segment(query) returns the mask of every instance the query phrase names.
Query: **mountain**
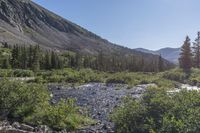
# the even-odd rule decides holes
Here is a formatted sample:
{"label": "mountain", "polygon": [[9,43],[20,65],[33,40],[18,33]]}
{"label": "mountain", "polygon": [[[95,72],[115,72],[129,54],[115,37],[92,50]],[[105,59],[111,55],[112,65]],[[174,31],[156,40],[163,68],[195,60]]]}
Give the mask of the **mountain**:
{"label": "mountain", "polygon": [[[61,52],[66,50],[70,51],[77,52],[84,54],[96,55],[102,52],[109,54],[115,54],[123,56],[131,55],[140,56],[144,57],[144,61],[148,61],[155,62],[158,56],[156,55],[144,53],[114,44],[87,30],[70,21],[63,18],[57,15],[35,3],[29,0],[0,0],[0,43],[6,42],[11,45],[16,44],[30,45],[34,45],[38,44],[42,47],[46,49],[53,49]],[[170,63],[165,60],[165,63],[170,64]]]}
{"label": "mountain", "polygon": [[178,59],[180,54],[180,48],[172,48],[166,47],[168,48],[163,48],[155,51],[142,48],[136,48],[135,50],[142,52],[149,53],[157,55],[160,55],[165,59],[176,64],[178,63]]}
{"label": "mountain", "polygon": [[142,48],[137,48],[133,50],[139,51],[145,53],[153,54],[156,55],[160,55],[155,51]]}

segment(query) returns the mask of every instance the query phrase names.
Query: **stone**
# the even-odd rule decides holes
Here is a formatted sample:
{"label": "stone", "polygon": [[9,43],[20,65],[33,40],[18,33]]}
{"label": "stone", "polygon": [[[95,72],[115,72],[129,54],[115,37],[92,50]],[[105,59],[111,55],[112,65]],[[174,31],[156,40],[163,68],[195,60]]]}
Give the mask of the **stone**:
{"label": "stone", "polygon": [[[70,87],[63,89],[57,90],[57,88],[55,87],[50,87],[50,90],[53,95],[54,93],[52,100],[59,101],[61,97],[64,99],[73,98],[77,100],[75,100],[76,105],[80,106],[81,109],[83,109],[83,110],[79,110],[79,113],[84,114],[83,112],[86,111],[86,114],[90,117],[98,121],[96,124],[93,124],[88,127],[85,128],[77,131],[77,133],[85,132],[90,133],[88,132],[95,133],[101,133],[99,132],[105,133],[109,133],[107,132],[113,133],[114,131],[114,125],[113,123],[109,121],[109,115],[113,110],[115,108],[121,105],[123,97],[130,96],[140,98],[141,94],[143,94],[146,90],[148,86],[148,84],[146,85],[142,85],[128,89],[126,89],[127,85],[123,84],[117,85],[119,84],[113,84],[95,83],[92,83],[84,85],[77,87],[80,89],[75,89]],[[116,90],[116,87],[120,89]]]}
{"label": "stone", "polygon": [[21,124],[20,126],[19,122],[15,122],[12,124],[12,128],[13,127],[17,129],[20,129],[21,128]]}
{"label": "stone", "polygon": [[29,131],[33,132],[34,130],[34,128],[30,126],[25,124],[21,124],[20,130],[21,129],[22,130]]}
{"label": "stone", "polygon": [[52,133],[51,129],[47,126],[45,125],[41,125],[37,127],[36,132],[39,133]]}
{"label": "stone", "polygon": [[18,129],[6,129],[1,131],[0,132],[3,133],[32,133],[34,132],[30,132]]}

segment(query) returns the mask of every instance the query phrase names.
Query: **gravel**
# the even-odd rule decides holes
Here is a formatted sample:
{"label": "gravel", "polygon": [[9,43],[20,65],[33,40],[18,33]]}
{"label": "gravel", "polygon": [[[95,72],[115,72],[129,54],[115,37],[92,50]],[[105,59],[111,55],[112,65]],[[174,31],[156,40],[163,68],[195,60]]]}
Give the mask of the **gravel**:
{"label": "gravel", "polygon": [[75,99],[76,103],[76,105],[81,106],[83,110],[87,110],[87,112],[89,116],[97,121],[97,123],[86,128],[76,131],[79,133],[96,133],[100,132],[103,133],[114,132],[114,125],[109,119],[109,115],[113,110],[115,108],[121,104],[123,98],[128,96],[136,98],[139,98],[145,91],[149,86],[155,86],[155,84],[149,84],[139,85],[132,88],[128,88],[128,85],[120,84],[114,84],[94,83],[90,83],[77,87],[65,87],[61,85],[49,85],[49,90],[51,91],[52,99],[51,103],[56,103],[61,99],[66,99],[71,98]]}

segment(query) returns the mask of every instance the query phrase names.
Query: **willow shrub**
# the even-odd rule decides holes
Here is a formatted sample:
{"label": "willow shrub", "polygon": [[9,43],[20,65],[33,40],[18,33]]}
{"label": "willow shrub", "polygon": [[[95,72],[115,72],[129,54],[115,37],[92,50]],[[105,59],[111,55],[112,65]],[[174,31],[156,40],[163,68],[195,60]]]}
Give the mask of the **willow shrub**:
{"label": "willow shrub", "polygon": [[68,101],[61,101],[57,104],[56,105],[52,105],[49,103],[50,99],[50,95],[48,92],[46,87],[40,84],[32,83],[24,83],[17,81],[11,81],[4,79],[6,80],[0,80],[0,117],[4,119],[8,118],[13,120],[13,119],[21,122],[25,122],[29,124],[36,125],[44,124],[49,126],[52,128],[60,130],[61,129],[73,130],[77,128],[90,122],[91,121],[87,118],[83,116],[78,113],[78,107],[74,105],[74,101],[69,99]]}
{"label": "willow shrub", "polygon": [[195,133],[200,131],[200,101],[199,96],[200,98],[200,93],[195,91],[189,91],[183,90],[178,93],[168,93],[162,89],[154,88],[150,88],[143,96],[140,100],[133,99],[129,98],[125,99],[124,104],[120,107],[116,108],[111,116],[112,121],[115,123],[116,128],[116,132],[121,133],[146,133],[148,132],[152,133],[156,132],[161,133],[170,133],[174,132],[191,133]]}

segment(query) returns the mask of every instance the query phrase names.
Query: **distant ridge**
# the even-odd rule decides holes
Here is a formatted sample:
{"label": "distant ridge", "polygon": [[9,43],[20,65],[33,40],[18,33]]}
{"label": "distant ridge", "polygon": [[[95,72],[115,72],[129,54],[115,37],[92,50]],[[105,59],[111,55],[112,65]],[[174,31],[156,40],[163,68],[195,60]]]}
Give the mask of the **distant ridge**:
{"label": "distant ridge", "polygon": [[142,48],[136,48],[135,50],[146,53],[152,53],[150,54],[160,55],[165,59],[176,64],[178,64],[178,60],[180,53],[180,48],[175,48],[165,47],[167,48],[158,49],[160,50],[155,50],[155,51]]}

